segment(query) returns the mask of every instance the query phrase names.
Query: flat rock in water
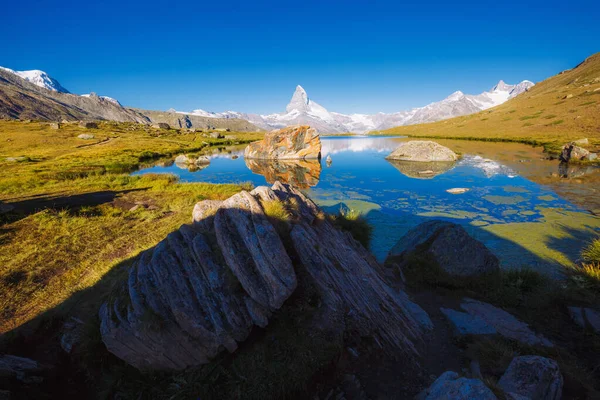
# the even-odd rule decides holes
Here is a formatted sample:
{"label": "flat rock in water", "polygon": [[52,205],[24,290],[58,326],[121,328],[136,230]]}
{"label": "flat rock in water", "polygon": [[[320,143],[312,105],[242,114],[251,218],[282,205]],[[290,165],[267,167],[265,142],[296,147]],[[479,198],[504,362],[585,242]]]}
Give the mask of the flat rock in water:
{"label": "flat rock in water", "polygon": [[504,374],[498,382],[498,386],[508,393],[513,393],[532,400],[558,400],[562,397],[563,378],[560,372],[558,364],[554,360],[539,356],[520,356],[513,359]]}
{"label": "flat rock in water", "polygon": [[479,379],[469,379],[465,377],[461,377],[456,373],[452,371],[448,371],[440,375],[432,385],[416,398],[420,400],[496,400],[497,398],[491,390]]}
{"label": "flat rock in water", "polygon": [[479,275],[499,271],[499,260],[484,244],[473,238],[460,225],[449,222],[437,220],[432,220],[421,224],[411,230],[402,238],[398,242],[389,253],[389,257],[400,257],[400,266],[411,255],[426,256],[440,267],[444,271],[451,276],[463,277]]}
{"label": "flat rock in water", "polygon": [[541,335],[534,333],[527,324],[519,320],[509,313],[490,304],[467,298],[465,298],[461,304],[461,308],[471,315],[480,318],[497,331],[501,336],[533,346],[538,346],[553,347],[553,344],[547,339]]}
{"label": "flat rock in water", "polygon": [[459,158],[452,150],[435,142],[429,141],[409,141],[401,144],[386,158],[389,159],[404,161],[423,162],[444,162],[455,161]]}
{"label": "flat rock in water", "polygon": [[[418,348],[424,333],[433,326],[427,314],[404,293],[389,286],[382,268],[369,253],[348,233],[336,229],[313,202],[293,187],[276,182],[272,188],[259,187],[250,192],[242,191],[224,201],[204,201],[195,205],[192,224],[182,226],[153,248],[142,253],[130,269],[128,281],[116,289],[100,310],[102,340],[109,351],[139,369],[183,369],[189,366],[205,364],[225,349],[232,353],[246,339],[254,326],[266,327],[273,312],[279,309],[295,290],[298,283],[296,269],[301,268],[305,289],[319,297],[319,312],[307,319],[311,329],[342,333],[347,329],[364,337],[372,337],[375,342],[410,359],[418,357]],[[262,207],[273,200],[290,206],[289,237],[287,248]]]}
{"label": "flat rock in water", "polygon": [[321,155],[321,144],[320,137],[316,130],[307,126],[292,126],[278,130],[275,130],[267,133],[263,140],[252,143],[246,147],[244,157],[248,159],[282,160],[289,159],[320,159]]}

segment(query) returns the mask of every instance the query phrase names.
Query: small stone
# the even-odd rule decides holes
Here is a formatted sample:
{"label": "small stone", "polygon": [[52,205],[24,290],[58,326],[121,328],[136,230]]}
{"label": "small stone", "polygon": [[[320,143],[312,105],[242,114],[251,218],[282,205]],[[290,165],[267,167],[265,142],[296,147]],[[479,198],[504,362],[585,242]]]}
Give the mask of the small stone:
{"label": "small stone", "polygon": [[569,99],[573,97],[573,94],[567,94],[567,95],[562,98],[564,99]]}
{"label": "small stone", "polygon": [[81,134],[77,136],[79,139],[88,140],[94,139],[95,136],[92,134]]}
{"label": "small stone", "polygon": [[50,123],[49,125],[50,129],[52,129],[57,130],[61,128],[61,125],[59,123],[55,122],[54,123]]}
{"label": "small stone", "polygon": [[496,334],[497,330],[480,317],[471,315],[467,313],[457,311],[445,308],[440,308],[440,310],[448,319],[453,325],[456,336],[471,335],[475,335]]}
{"label": "small stone", "polygon": [[152,124],[152,127],[156,129],[163,129],[168,130],[170,129],[170,125],[168,124],[163,122],[159,122],[159,123]]}

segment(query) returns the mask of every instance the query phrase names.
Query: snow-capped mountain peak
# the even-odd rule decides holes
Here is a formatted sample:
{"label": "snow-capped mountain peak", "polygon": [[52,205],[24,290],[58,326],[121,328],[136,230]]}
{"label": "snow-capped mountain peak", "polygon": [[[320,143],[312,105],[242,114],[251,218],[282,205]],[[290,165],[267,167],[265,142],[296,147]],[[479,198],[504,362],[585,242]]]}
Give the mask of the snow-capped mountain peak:
{"label": "snow-capped mountain peak", "polygon": [[64,93],[68,93],[70,92],[61,85],[58,81],[49,76],[46,72],[39,70],[17,71],[4,67],[0,67],[4,71],[12,73],[38,86],[52,91]]}
{"label": "snow-capped mountain peak", "polygon": [[348,115],[329,111],[324,107],[312,100],[302,86],[298,85],[295,90],[285,112],[266,115],[243,113],[229,111],[221,113],[209,112],[199,109],[188,114],[217,118],[238,118],[245,119],[257,126],[269,130],[297,124],[310,125],[322,133],[338,133],[351,132],[362,133],[374,130],[380,130],[402,125],[408,125],[441,120],[458,116],[470,114],[496,106],[529,89],[534,84],[529,81],[523,81],[516,85],[510,85],[501,80],[488,92],[484,92],[478,95],[465,94],[460,91],[456,91],[443,100],[421,107],[389,114],[379,113],[370,115],[357,113]]}
{"label": "snow-capped mountain peak", "polygon": [[302,86],[298,85],[297,86],[294,93],[290,101],[286,107],[286,110],[288,113],[294,110],[305,112],[309,110],[309,103],[310,101],[306,92]]}
{"label": "snow-capped mountain peak", "polygon": [[118,100],[115,99],[107,96],[99,96],[95,93],[93,92],[89,94],[84,94],[80,96],[90,98],[96,98],[100,100],[101,101],[107,101],[116,105],[120,107],[122,107]]}

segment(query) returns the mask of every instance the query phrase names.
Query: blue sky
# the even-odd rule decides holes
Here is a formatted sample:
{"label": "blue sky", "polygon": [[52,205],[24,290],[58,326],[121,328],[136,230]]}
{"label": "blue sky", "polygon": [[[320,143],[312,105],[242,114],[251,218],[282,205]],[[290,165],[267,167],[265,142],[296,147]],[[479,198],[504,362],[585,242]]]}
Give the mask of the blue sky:
{"label": "blue sky", "polygon": [[11,1],[4,3],[0,33],[4,39],[0,56],[0,65],[14,69],[43,69],[74,93],[95,92],[117,98],[127,106],[164,110],[171,108],[188,111],[197,108],[214,111],[232,110],[261,113],[282,112],[297,84],[301,84],[312,98],[333,112],[393,112],[440,100],[457,89],[470,94],[487,90],[500,79],[512,84],[527,78],[536,82],[573,66],[600,49],[600,2],[587,0],[574,2],[542,1],[465,2],[329,1],[260,2],[212,1],[108,1]]}

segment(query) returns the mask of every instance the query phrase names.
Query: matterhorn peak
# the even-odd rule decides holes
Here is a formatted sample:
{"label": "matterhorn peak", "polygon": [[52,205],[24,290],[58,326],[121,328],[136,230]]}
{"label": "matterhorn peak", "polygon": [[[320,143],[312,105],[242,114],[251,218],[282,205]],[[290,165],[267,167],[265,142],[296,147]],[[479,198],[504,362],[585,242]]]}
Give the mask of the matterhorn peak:
{"label": "matterhorn peak", "polygon": [[286,106],[286,110],[288,113],[295,110],[299,111],[304,112],[308,111],[309,107],[309,99],[307,94],[303,87],[298,84],[288,106]]}

